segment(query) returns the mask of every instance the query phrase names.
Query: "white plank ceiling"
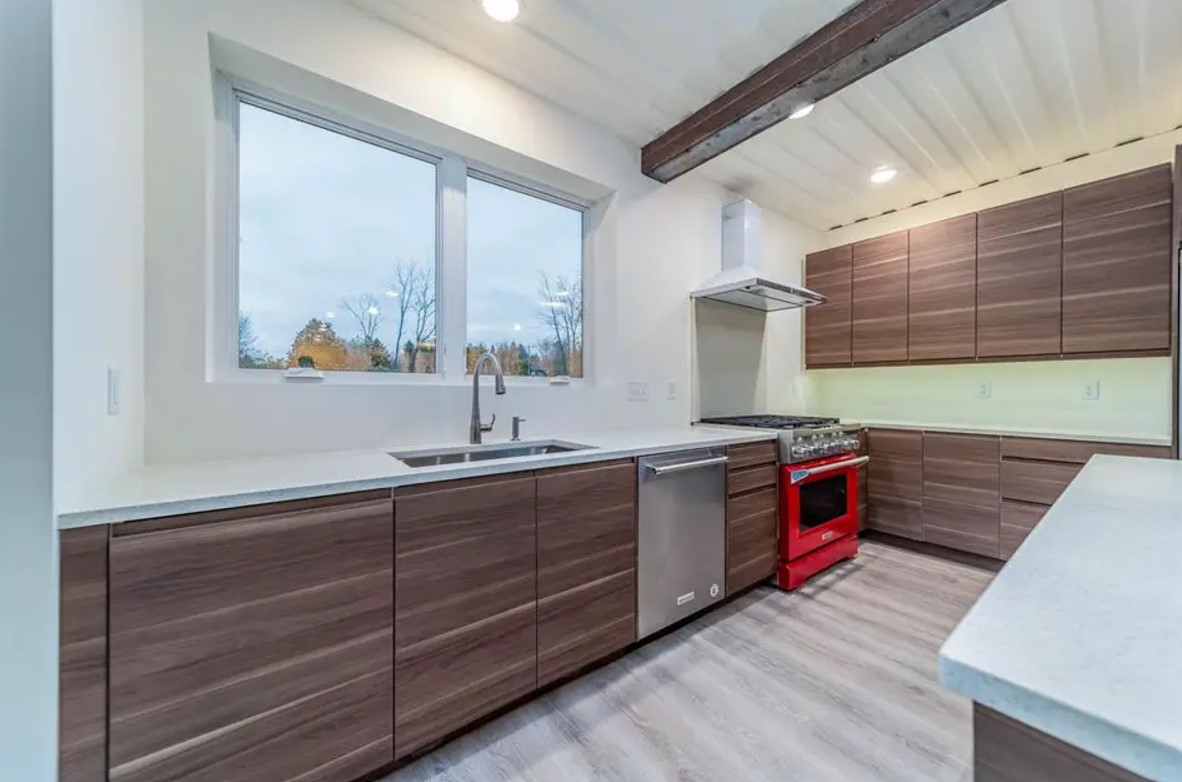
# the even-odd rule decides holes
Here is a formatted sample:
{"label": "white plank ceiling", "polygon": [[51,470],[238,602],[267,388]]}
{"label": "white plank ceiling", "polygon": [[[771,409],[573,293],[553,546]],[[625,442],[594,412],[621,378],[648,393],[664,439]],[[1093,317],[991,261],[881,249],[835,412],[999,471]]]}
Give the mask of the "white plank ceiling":
{"label": "white plank ceiling", "polygon": [[[821,102],[808,118],[783,123],[716,158],[699,170],[706,176],[815,227],[828,228],[1000,179],[1182,126],[1182,0],[1012,0]],[[852,0],[522,0],[522,15],[512,24],[495,23],[484,14],[477,0],[348,0],[369,12],[606,128],[641,146],[846,9]],[[870,186],[868,174],[883,164],[897,168],[901,174],[888,185]]]}

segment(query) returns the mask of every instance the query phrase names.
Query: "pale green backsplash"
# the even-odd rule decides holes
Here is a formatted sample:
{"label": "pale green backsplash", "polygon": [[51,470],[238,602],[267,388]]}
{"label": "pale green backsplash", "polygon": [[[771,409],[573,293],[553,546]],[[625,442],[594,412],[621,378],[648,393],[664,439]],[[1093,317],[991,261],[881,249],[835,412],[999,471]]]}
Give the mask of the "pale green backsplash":
{"label": "pale green backsplash", "polygon": [[[1168,358],[1144,358],[984,364],[813,370],[804,373],[804,392],[810,414],[836,415],[850,421],[910,423],[934,427],[1000,428],[1077,435],[1106,435],[1170,439],[1172,424],[1172,361]],[[1083,402],[1084,385],[1099,380],[1100,400]],[[991,382],[991,398],[977,398],[979,382]]]}

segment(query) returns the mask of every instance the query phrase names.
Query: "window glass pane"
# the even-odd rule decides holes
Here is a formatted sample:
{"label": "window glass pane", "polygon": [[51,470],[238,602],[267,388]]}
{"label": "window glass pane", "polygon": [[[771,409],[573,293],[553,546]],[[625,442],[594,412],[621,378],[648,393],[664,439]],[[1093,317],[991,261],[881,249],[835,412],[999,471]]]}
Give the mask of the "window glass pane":
{"label": "window glass pane", "polygon": [[557,376],[583,377],[583,211],[473,178],[467,180],[468,255],[467,326],[467,367],[469,374],[482,352],[492,351],[498,358],[506,375]]}
{"label": "window glass pane", "polygon": [[239,132],[239,366],[245,368],[279,368],[310,365],[323,370],[398,372],[435,372],[436,168],[433,164],[241,102]]}

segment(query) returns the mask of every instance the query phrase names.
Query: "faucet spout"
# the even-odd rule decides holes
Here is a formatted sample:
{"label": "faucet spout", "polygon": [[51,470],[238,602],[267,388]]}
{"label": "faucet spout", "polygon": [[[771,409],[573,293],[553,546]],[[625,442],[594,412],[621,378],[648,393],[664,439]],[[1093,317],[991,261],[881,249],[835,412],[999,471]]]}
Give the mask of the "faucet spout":
{"label": "faucet spout", "polygon": [[506,391],[502,369],[496,356],[489,352],[485,352],[477,361],[473,370],[473,390],[470,432],[470,444],[481,444],[483,433],[491,432],[495,423],[495,413],[488,425],[482,423],[479,405],[480,387],[479,381],[481,372],[486,363],[491,363],[495,374],[495,394],[504,395]]}

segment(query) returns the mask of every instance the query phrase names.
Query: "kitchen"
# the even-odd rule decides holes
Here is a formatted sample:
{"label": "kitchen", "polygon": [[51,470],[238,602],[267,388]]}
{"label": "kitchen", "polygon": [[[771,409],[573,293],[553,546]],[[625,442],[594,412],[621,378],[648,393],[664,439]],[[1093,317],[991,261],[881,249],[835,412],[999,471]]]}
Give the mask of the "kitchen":
{"label": "kitchen", "polygon": [[[4,396],[0,612],[11,632],[0,648],[0,777],[22,780],[699,779],[1182,779],[1182,741],[1177,730],[1177,507],[1179,146],[1182,142],[1182,9],[1174,1],[1054,0],[872,2],[759,0],[743,15],[704,4],[583,4],[562,0],[180,0],[162,3],[18,0],[3,13],[4,177],[31,197],[3,200],[0,314]],[[833,35],[828,58],[807,55],[819,34]]]}

